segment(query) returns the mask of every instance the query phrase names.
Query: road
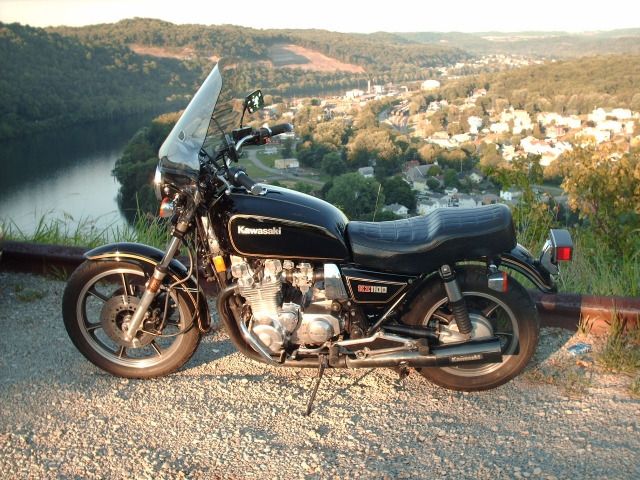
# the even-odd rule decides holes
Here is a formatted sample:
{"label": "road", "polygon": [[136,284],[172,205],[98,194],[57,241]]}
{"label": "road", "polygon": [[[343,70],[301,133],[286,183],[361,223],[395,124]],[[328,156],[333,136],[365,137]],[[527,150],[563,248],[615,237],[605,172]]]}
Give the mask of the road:
{"label": "road", "polygon": [[262,162],[257,156],[257,149],[246,149],[245,151],[249,160],[258,168],[266,172],[270,173],[279,178],[285,178],[318,186],[323,186],[324,182],[315,179],[311,179],[303,176],[290,174],[285,171],[269,167]]}
{"label": "road", "polygon": [[[236,353],[225,334],[219,332],[206,336],[194,358],[180,371],[165,378],[143,381],[114,378],[92,366],[72,345],[63,326],[59,307],[65,283],[33,275],[0,273],[0,465],[3,478],[127,478],[156,479],[333,478],[394,479],[398,478],[509,479],[518,478],[571,479],[640,479],[640,400],[630,397],[619,383],[619,377],[595,379],[586,393],[568,393],[563,385],[546,385],[527,372],[496,390],[466,394],[444,390],[427,383],[414,371],[400,387],[392,370],[327,371],[320,387],[314,413],[308,418],[301,415],[316,372],[270,367],[249,360]],[[554,359],[573,341],[567,332],[545,328],[532,370],[541,364],[552,368]]]}

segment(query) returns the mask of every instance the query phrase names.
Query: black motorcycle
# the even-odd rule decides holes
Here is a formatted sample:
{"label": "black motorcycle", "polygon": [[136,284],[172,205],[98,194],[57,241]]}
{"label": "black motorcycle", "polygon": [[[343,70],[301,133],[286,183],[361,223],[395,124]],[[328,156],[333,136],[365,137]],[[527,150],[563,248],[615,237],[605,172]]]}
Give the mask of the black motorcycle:
{"label": "black motorcycle", "polygon": [[[445,388],[468,391],[495,388],[517,375],[532,357],[538,340],[539,324],[535,305],[526,289],[511,275],[515,271],[545,293],[556,290],[552,276],[558,274],[558,262],[572,259],[572,241],[567,230],[553,230],[539,258],[535,258],[517,242],[509,208],[499,204],[470,209],[444,208],[420,217],[384,222],[349,221],[341,211],[320,199],[283,188],[255,183],[235,164],[244,146],[265,144],[272,137],[292,130],[288,124],[267,128],[241,127],[245,112],[253,113],[264,106],[260,90],[245,98],[239,127],[226,134],[226,123],[241,116],[229,104],[218,102],[226,71],[217,64],[193,98],[160,149],[155,182],[162,217],[171,218],[171,238],[165,251],[135,243],[108,244],[88,252],[84,263],[71,276],[63,297],[64,324],[75,346],[94,364],[113,375],[135,378],[156,377],[174,372],[187,362],[210,327],[210,314],[199,276],[218,285],[217,314],[236,348],[247,357],[274,366],[319,368],[310,406],[325,368],[395,367],[403,377],[411,366],[429,380]],[[190,259],[188,268],[174,257],[185,246]]]}

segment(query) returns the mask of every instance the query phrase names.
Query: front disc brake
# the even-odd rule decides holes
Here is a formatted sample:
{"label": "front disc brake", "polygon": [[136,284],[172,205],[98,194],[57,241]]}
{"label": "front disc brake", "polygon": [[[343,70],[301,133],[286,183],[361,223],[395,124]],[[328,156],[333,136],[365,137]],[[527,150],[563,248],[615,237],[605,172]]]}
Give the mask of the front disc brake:
{"label": "front disc brake", "polygon": [[140,348],[149,344],[154,340],[154,336],[150,334],[140,332],[130,341],[125,340],[124,335],[124,329],[128,324],[139,303],[139,298],[134,296],[126,295],[118,295],[111,298],[104,304],[100,318],[102,326],[106,334],[115,342],[119,345],[129,348]]}

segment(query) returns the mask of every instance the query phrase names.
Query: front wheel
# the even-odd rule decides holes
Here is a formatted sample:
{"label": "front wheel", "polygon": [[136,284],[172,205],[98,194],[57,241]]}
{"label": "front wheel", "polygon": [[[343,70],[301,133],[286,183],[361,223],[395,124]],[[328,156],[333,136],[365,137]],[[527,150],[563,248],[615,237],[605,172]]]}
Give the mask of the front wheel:
{"label": "front wheel", "polygon": [[[457,278],[467,306],[473,329],[472,338],[496,337],[500,339],[503,358],[502,363],[491,363],[476,365],[465,365],[450,367],[433,367],[417,369],[421,374],[430,381],[445,388],[464,391],[474,391],[492,389],[509,381],[523,370],[535,352],[539,336],[539,323],[536,308],[527,291],[513,278],[509,277],[509,290],[503,293],[488,289],[486,271],[480,268],[468,267],[457,272]],[[457,328],[442,282],[436,281],[428,285],[411,306],[409,311],[403,319],[404,324],[437,327],[441,328],[440,343],[444,344],[456,341],[455,335]]]}
{"label": "front wheel", "polygon": [[63,316],[66,329],[73,343],[84,356],[98,367],[116,376],[132,378],[149,378],[165,375],[175,371],[188,361],[198,346],[201,335],[195,319],[193,306],[183,290],[167,288],[167,280],[147,312],[140,332],[130,341],[125,340],[123,333],[128,322],[135,311],[149,276],[137,265],[131,263],[110,261],[85,261],[70,277],[63,296]]}

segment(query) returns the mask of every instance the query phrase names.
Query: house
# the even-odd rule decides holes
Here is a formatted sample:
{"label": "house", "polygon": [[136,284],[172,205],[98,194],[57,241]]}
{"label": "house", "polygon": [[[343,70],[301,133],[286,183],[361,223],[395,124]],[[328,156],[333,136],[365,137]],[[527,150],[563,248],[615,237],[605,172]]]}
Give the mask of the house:
{"label": "house", "polygon": [[408,213],[408,209],[406,206],[396,203],[394,203],[389,205],[385,205],[382,210],[385,211],[390,212],[397,216],[403,217],[407,217]]}
{"label": "house", "polygon": [[345,93],[345,97],[348,99],[354,99],[362,96],[366,93],[362,90],[358,89],[352,89],[354,90],[350,90]]}
{"label": "house", "polygon": [[576,133],[576,139],[582,139],[582,145],[588,144],[590,138],[598,144],[611,140],[611,132],[607,130],[600,130],[596,128],[588,127]]}
{"label": "house", "polygon": [[512,145],[503,145],[501,148],[502,152],[502,156],[505,161],[512,161],[513,159],[516,155],[515,151],[515,147]]}
{"label": "house", "polygon": [[264,153],[268,155],[274,155],[278,153],[278,149],[276,146],[272,145],[267,145],[264,149]]}
{"label": "house", "polygon": [[467,120],[468,123],[470,127],[469,133],[477,135],[479,131],[482,126],[483,121],[481,117],[475,116],[469,116]]}
{"label": "house", "polygon": [[517,202],[522,196],[522,191],[512,188],[508,189],[510,190],[501,190],[500,193],[500,198],[508,202]]}
{"label": "house", "polygon": [[300,167],[298,159],[290,158],[288,159],[276,159],[274,163],[274,168],[282,170],[283,169],[296,169]]}
{"label": "house", "polygon": [[358,173],[364,177],[367,178],[372,178],[374,175],[374,168],[370,166],[365,166],[367,167],[362,167],[358,169]]}
{"label": "house", "polygon": [[421,89],[425,91],[432,91],[437,89],[440,88],[441,84],[438,80],[429,79],[424,81],[421,85]]}
{"label": "house", "polygon": [[451,140],[456,143],[459,144],[465,143],[471,141],[471,136],[467,133],[464,133],[460,134],[452,135]]}
{"label": "house", "polygon": [[468,177],[470,181],[476,184],[480,184],[484,179],[484,177],[481,173],[477,171],[473,171]]}
{"label": "house", "polygon": [[627,120],[633,118],[633,117],[632,113],[630,109],[616,108],[607,114],[610,115],[608,116],[614,117],[618,120]]}
{"label": "house", "polygon": [[488,193],[490,194],[484,194],[482,197],[481,201],[483,205],[487,205],[499,203],[500,197],[494,194]]}
{"label": "house", "polygon": [[489,128],[492,133],[500,134],[509,132],[510,130],[509,124],[500,122],[499,123],[495,123],[491,124]]}
{"label": "house", "polygon": [[622,133],[623,126],[621,122],[614,120],[605,120],[600,122],[595,126],[599,130],[607,130],[614,134]]}

